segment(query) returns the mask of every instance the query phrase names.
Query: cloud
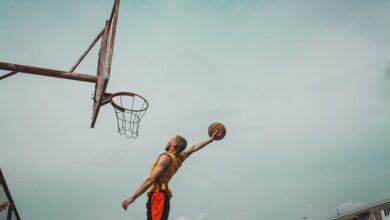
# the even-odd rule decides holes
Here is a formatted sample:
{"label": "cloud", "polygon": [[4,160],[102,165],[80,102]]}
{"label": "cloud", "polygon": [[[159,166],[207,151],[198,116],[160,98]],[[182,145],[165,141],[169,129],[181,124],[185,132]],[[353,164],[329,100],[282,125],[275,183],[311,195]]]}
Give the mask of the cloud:
{"label": "cloud", "polygon": [[351,211],[357,209],[361,208],[367,205],[366,203],[358,202],[354,202],[348,201],[350,202],[347,202],[343,204],[338,207],[338,210],[343,213]]}
{"label": "cloud", "polygon": [[[199,215],[198,213],[194,219],[197,220],[206,220],[207,218],[207,214],[203,213],[199,213]],[[190,220],[190,218],[186,216],[181,216],[177,219],[175,220]]]}
{"label": "cloud", "polygon": [[195,220],[206,220],[207,218],[207,214],[203,213],[199,213],[196,217]]}

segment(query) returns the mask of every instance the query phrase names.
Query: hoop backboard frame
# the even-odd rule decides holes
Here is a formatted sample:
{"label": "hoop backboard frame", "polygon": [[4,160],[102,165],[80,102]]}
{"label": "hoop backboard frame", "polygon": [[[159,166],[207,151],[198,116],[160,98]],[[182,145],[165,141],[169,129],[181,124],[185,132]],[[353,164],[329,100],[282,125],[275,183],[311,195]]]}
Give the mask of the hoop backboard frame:
{"label": "hoop backboard frame", "polygon": [[92,117],[91,128],[94,128],[103,100],[106,95],[106,90],[110,76],[114,45],[119,10],[119,6],[120,0],[115,0],[112,12],[109,20],[106,21],[105,27],[103,31],[101,42],[101,47],[99,51],[99,56],[97,70],[97,79],[95,87],[95,91],[93,99],[93,108]]}
{"label": "hoop backboard frame", "polygon": [[[12,72],[0,76],[0,80],[10,77],[20,72],[30,74],[45,76],[66,79],[87,82],[95,84],[95,91],[93,97],[92,119],[91,124],[91,128],[94,128],[101,106],[105,105],[111,102],[113,97],[118,96],[128,96],[130,93],[133,96],[138,96],[142,98],[146,104],[146,107],[142,106],[141,110],[135,110],[133,106],[121,109],[131,113],[137,112],[137,114],[142,111],[143,115],[148,107],[147,101],[142,97],[134,93],[124,92],[119,92],[111,94],[106,92],[107,87],[110,77],[113,54],[118,17],[120,0],[114,0],[114,5],[109,20],[106,20],[103,30],[101,30],[97,36],[85,51],[79,58],[70,70],[67,71],[43,68],[10,63],[0,62],[0,70],[7,70]],[[99,51],[97,70],[96,74],[83,74],[74,72],[79,65],[99,40],[101,40],[101,45]],[[113,105],[114,109],[120,109],[118,106]],[[131,119],[124,122],[134,123]],[[137,136],[138,134],[138,125],[137,127]],[[138,124],[140,120],[136,122]]]}

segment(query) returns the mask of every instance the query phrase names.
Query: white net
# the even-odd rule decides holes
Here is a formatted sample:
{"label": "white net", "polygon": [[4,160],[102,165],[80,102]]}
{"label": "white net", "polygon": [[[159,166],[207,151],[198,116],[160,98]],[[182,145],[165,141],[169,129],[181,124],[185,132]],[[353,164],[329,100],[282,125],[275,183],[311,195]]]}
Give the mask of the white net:
{"label": "white net", "polygon": [[118,95],[114,95],[111,101],[115,111],[117,119],[118,133],[124,135],[128,138],[132,138],[135,139],[138,135],[139,128],[141,120],[143,117],[148,107],[148,102],[142,97],[138,95],[130,93],[117,93]]}

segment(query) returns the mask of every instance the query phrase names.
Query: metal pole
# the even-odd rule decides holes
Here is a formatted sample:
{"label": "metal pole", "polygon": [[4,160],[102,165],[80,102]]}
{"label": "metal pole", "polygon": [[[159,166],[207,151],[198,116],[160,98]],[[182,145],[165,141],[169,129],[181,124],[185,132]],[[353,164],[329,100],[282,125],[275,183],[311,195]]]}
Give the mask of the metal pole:
{"label": "metal pole", "polygon": [[19,72],[15,71],[13,71],[0,77],[0,80],[4,79],[13,75]]}
{"label": "metal pole", "polygon": [[0,168],[0,182],[3,188],[3,189],[8,201],[11,202],[11,206],[9,208],[8,206],[7,220],[13,215],[10,214],[10,210],[13,210],[14,215],[15,213],[15,218],[18,220],[20,220],[20,217],[16,208],[13,200],[10,193],[6,183],[2,172]]}
{"label": "metal pole", "polygon": [[41,75],[45,76],[61,78],[80,81],[95,83],[96,83],[97,79],[97,77],[95,76],[76,73],[63,71],[59,70],[48,69],[23,65],[0,62],[0,69],[19,72],[30,74]]}
{"label": "metal pole", "polygon": [[69,72],[73,72],[85,57],[93,47],[96,43],[101,37],[104,31],[104,29],[103,29],[90,45],[87,49],[82,55],[76,62],[73,67],[69,70]]}
{"label": "metal pole", "polygon": [[13,208],[12,210],[13,206],[12,208],[13,204],[12,203],[10,207],[8,207],[7,212],[8,210],[7,215],[7,220],[12,220],[12,218]]}

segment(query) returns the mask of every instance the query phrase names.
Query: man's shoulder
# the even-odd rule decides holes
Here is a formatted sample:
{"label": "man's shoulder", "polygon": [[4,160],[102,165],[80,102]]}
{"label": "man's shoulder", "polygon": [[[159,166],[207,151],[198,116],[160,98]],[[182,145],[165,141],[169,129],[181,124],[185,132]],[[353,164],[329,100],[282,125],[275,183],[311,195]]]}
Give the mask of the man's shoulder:
{"label": "man's shoulder", "polygon": [[164,165],[168,165],[170,164],[172,159],[171,156],[166,153],[162,153],[161,155],[160,153],[157,163]]}
{"label": "man's shoulder", "polygon": [[169,152],[166,152],[161,155],[165,155],[170,158],[170,160],[174,162],[174,164],[178,165],[180,166],[184,160],[183,159],[180,153],[180,155],[177,155],[173,153]]}

